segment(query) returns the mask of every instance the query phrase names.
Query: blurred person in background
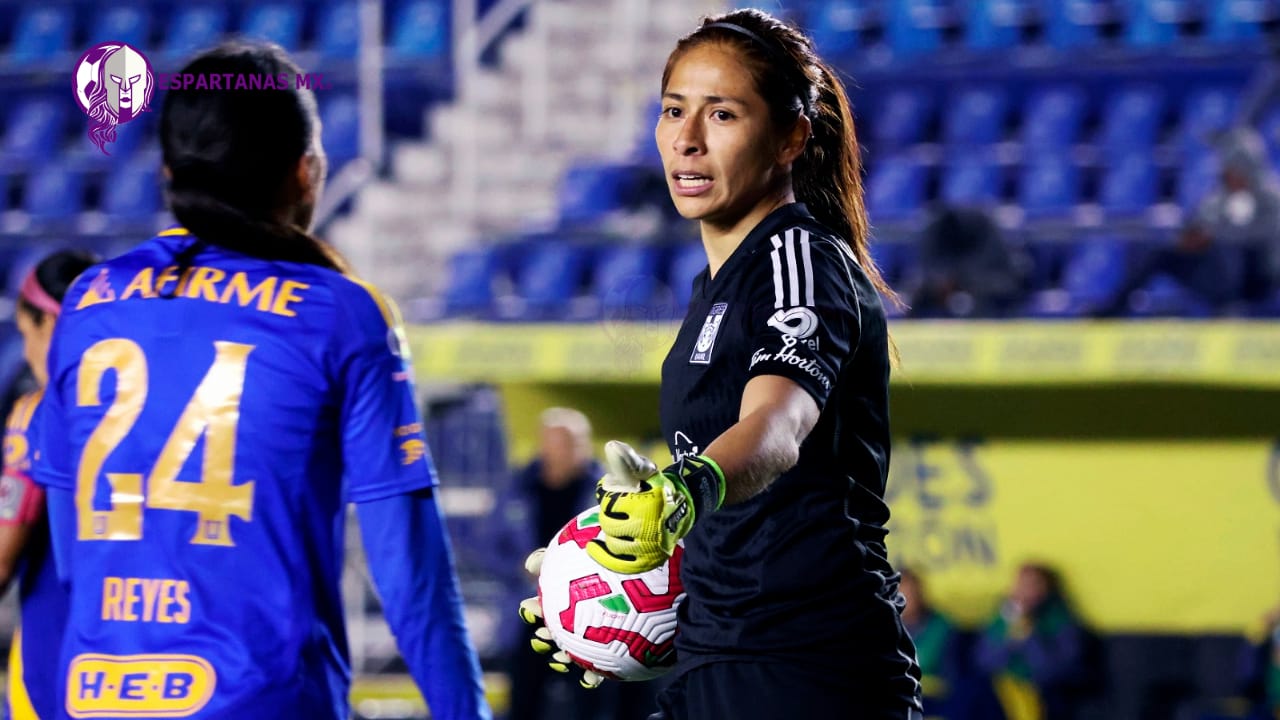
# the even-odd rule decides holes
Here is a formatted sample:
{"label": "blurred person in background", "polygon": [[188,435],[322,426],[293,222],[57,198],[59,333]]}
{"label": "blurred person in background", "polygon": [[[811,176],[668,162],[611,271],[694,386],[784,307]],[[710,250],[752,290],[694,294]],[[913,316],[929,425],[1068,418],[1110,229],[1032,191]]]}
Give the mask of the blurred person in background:
{"label": "blurred person in background", "polygon": [[99,260],[89,252],[69,250],[57,252],[41,260],[21,282],[15,320],[23,341],[24,357],[37,387],[15,402],[6,424],[3,474],[0,478],[0,592],[18,577],[19,583],[20,624],[13,637],[9,659],[7,700],[10,717],[16,720],[56,717],[62,706],[61,679],[58,662],[63,629],[67,621],[68,601],[65,589],[59,583],[53,559],[43,490],[31,480],[32,441],[36,437],[32,424],[48,378],[46,365],[50,341],[62,309],[61,302],[73,280]]}
{"label": "blurred person in background", "polygon": [[1242,655],[1240,667],[1240,693],[1248,702],[1250,720],[1268,720],[1280,717],[1280,608],[1275,608],[1263,617],[1257,633],[1248,639]]}
{"label": "blurred person in background", "polygon": [[[516,474],[510,492],[502,493],[494,509],[492,527],[500,534],[492,548],[494,553],[491,564],[496,574],[506,582],[513,598],[521,599],[536,591],[536,579],[525,571],[522,560],[530,547],[545,546],[571,518],[595,504],[594,491],[603,469],[593,455],[591,423],[585,414],[575,409],[555,407],[543,411],[540,420],[539,455]],[[511,679],[510,720],[540,720],[553,717],[562,720],[644,720],[652,709],[661,682],[610,683],[599,692],[583,692],[564,666],[550,667],[537,655],[528,652],[528,645],[533,639],[532,630],[511,613],[511,622],[502,628],[503,644],[508,650],[507,663]]]}
{"label": "blurred person in background", "polygon": [[1111,302],[1100,308],[1097,314],[1104,316],[1121,314],[1129,306],[1131,294],[1156,275],[1163,274],[1175,279],[1217,312],[1239,311],[1243,302],[1262,300],[1280,291],[1280,188],[1275,173],[1268,165],[1264,141],[1256,131],[1241,126],[1226,132],[1214,142],[1220,161],[1220,182],[1200,204],[1194,216],[1181,231],[1174,246],[1157,249],[1133,267]]}
{"label": "blurred person in background", "polygon": [[904,284],[912,315],[918,317],[996,317],[1008,314],[1021,297],[1026,265],[1008,245],[993,218],[983,210],[945,206],[936,211],[919,238],[920,261]]}
{"label": "blurred person in background", "polygon": [[1046,564],[1027,563],[1018,569],[1012,589],[995,617],[978,641],[976,655],[978,668],[992,677],[1000,701],[1009,720],[1065,720],[1075,718],[1079,704],[1093,677],[1095,668],[1090,668],[1091,638],[1066,601],[1058,574]]}
{"label": "blurred person in background", "polygon": [[[70,611],[59,665],[66,682],[66,712],[74,716],[131,716],[166,711],[173,716],[341,719],[349,717],[350,662],[340,589],[347,503],[355,503],[368,561],[391,632],[435,719],[487,720],[478,659],[469,639],[448,535],[435,496],[436,477],[417,406],[403,328],[393,303],[348,272],[344,259],[309,232],[327,171],[315,98],[310,88],[205,91],[201,86],[167,91],[159,120],[168,207],[180,224],[87,271],[70,287],[49,350],[47,387],[37,422],[34,478],[45,486],[57,574],[70,585]],[[280,47],[269,44],[227,42],[200,54],[181,71],[192,76],[294,76],[301,71]]]}
{"label": "blurred person in background", "polygon": [[[659,418],[673,461],[662,470],[624,443],[609,442],[605,449],[608,472],[598,485],[601,533],[586,549],[595,561],[616,572],[643,572],[667,562],[677,542],[685,540],[680,575],[688,595],[679,610],[674,681],[659,697],[659,720],[818,718],[909,720],[920,717],[920,675],[912,642],[902,622],[898,575],[887,558],[885,489],[890,443],[888,403],[891,350],[881,293],[893,298],[870,256],[857,133],[843,83],[802,32],[759,10],[745,9],[707,18],[670,53],[662,78],[663,106],[654,132],[673,202],[682,216],[698,222],[708,265],[694,280],[693,298],[662,369]],[[535,621],[542,611],[533,597],[521,607]]]}

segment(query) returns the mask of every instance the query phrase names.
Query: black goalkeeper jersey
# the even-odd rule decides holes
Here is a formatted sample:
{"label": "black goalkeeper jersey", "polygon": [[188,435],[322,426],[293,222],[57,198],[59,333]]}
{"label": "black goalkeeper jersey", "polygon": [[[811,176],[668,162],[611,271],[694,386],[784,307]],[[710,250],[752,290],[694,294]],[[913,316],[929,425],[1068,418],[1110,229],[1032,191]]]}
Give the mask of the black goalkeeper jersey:
{"label": "black goalkeeper jersey", "polygon": [[710,662],[750,658],[818,662],[894,697],[916,697],[919,675],[913,647],[899,620],[897,578],[886,557],[884,526],[890,514],[883,500],[889,460],[889,354],[885,315],[878,293],[845,247],[797,202],[774,211],[749,234],[712,279],[706,269],[696,277],[687,315],[662,368],[661,424],[672,454],[699,453],[737,421],[745,384],[756,375],[779,375],[792,380],[812,395],[821,410],[819,421],[801,446],[798,464],[756,497],[702,516],[685,540],[686,554],[681,574],[688,596],[681,608],[677,647],[682,668]]}

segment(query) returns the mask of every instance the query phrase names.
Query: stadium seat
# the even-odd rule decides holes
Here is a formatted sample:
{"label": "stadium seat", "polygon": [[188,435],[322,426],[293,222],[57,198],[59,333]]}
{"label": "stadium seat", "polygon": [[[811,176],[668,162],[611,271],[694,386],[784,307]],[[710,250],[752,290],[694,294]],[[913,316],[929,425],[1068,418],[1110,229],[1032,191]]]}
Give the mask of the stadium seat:
{"label": "stadium seat", "polygon": [[986,205],[998,202],[1001,196],[1002,174],[1001,168],[989,157],[981,153],[970,153],[951,162],[944,170],[941,192],[942,199],[949,204],[967,206]]}
{"label": "stadium seat", "polygon": [[559,222],[561,228],[573,230],[591,228],[609,213],[641,202],[638,192],[644,177],[652,172],[649,168],[626,164],[602,164],[589,162],[572,166],[566,172],[560,184],[558,200]]}
{"label": "stadium seat", "polygon": [[322,124],[322,142],[329,159],[330,172],[336,172],[346,163],[358,157],[360,153],[359,124],[359,102],[353,95],[342,94],[323,98],[323,104],[320,109]]}
{"label": "stadium seat", "polygon": [[1008,94],[997,88],[966,88],[953,97],[947,106],[950,111],[944,114],[945,120],[943,135],[947,143],[970,146],[994,143],[1003,138],[1009,106]]}
{"label": "stadium seat", "polygon": [[668,271],[668,283],[673,292],[677,309],[682,309],[687,307],[693,292],[693,281],[708,265],[704,248],[701,244],[696,242],[682,245],[672,253]]}
{"label": "stadium seat", "polygon": [[1098,141],[1104,156],[1134,148],[1150,148],[1156,144],[1161,126],[1165,105],[1165,95],[1159,87],[1147,85],[1135,85],[1119,89],[1111,93],[1102,108],[1101,129]]}
{"label": "stadium seat", "polygon": [[1226,87],[1201,87],[1186,95],[1182,108],[1179,132],[1184,148],[1192,146],[1202,146],[1212,142],[1216,134],[1228,128],[1234,122],[1238,96],[1237,92],[1232,88]]}
{"label": "stadium seat", "polygon": [[904,278],[912,270],[914,246],[908,242],[896,241],[877,240],[870,243],[870,250],[872,258],[885,281],[892,286]]}
{"label": "stadium seat", "polygon": [[19,65],[28,65],[56,59],[61,55],[70,51],[74,19],[71,6],[43,3],[24,4],[18,16],[8,54],[10,61]]}
{"label": "stadium seat", "polygon": [[1206,38],[1214,42],[1223,43],[1233,43],[1252,40],[1260,37],[1262,23],[1265,19],[1264,12],[1268,4],[1262,0],[1209,0],[1206,12]]}
{"label": "stadium seat", "polygon": [[226,30],[228,21],[226,8],[222,5],[191,5],[174,8],[165,33],[164,55],[171,58],[185,58],[196,51],[213,45]]}
{"label": "stadium seat", "polygon": [[1157,200],[1158,184],[1158,175],[1151,157],[1147,152],[1140,150],[1128,153],[1110,162],[1103,177],[1099,202],[1104,211],[1111,215],[1136,215],[1144,212]]}
{"label": "stadium seat", "polygon": [[1219,185],[1219,160],[1216,153],[1206,148],[1183,162],[1178,178],[1177,197],[1178,204],[1184,211],[1193,212],[1207,196]]}
{"label": "stadium seat", "polygon": [[1125,32],[1125,40],[1129,45],[1137,47],[1160,47],[1170,45],[1178,39],[1180,22],[1191,12],[1190,3],[1186,0],[1128,0],[1125,4],[1127,12]]}
{"label": "stadium seat", "polygon": [[1069,317],[1078,316],[1109,301],[1118,290],[1129,269],[1130,243],[1111,237],[1093,237],[1068,249],[1063,269],[1060,289],[1034,292],[1030,298],[1027,314],[1038,317]]}
{"label": "stadium seat", "polygon": [[1045,0],[1045,33],[1050,45],[1060,49],[1068,49],[1099,44],[1100,37],[1099,28],[1105,16],[1107,6],[1104,0]]}
{"label": "stadium seat", "polygon": [[1080,177],[1078,168],[1064,155],[1042,155],[1034,158],[1023,170],[1019,194],[1019,203],[1029,216],[1044,216],[1066,214],[1080,201]]}
{"label": "stadium seat", "polygon": [[946,9],[943,0],[886,0],[889,6],[887,28],[887,37],[890,48],[896,55],[907,56],[933,52],[938,50],[942,43],[942,22]]}
{"label": "stadium seat", "polygon": [[120,166],[108,175],[103,184],[101,209],[110,223],[143,226],[149,226],[154,223],[156,214],[162,209],[161,183],[158,171],[150,161],[130,163]]}
{"label": "stadium seat", "polygon": [[249,4],[242,21],[240,32],[249,37],[273,42],[290,51],[297,49],[301,39],[302,25],[302,9],[298,6],[286,3]]}
{"label": "stadium seat", "polygon": [[483,316],[491,310],[494,299],[494,282],[501,270],[501,256],[499,247],[491,245],[480,249],[463,251],[455,254],[449,259],[449,282],[444,294],[445,313],[451,316]]}
{"label": "stadium seat", "polygon": [[1280,174],[1280,105],[1277,105],[1269,110],[1262,113],[1257,128],[1267,146],[1272,169]]}
{"label": "stadium seat", "polygon": [[600,302],[602,311],[609,317],[616,319],[643,319],[647,316],[655,297],[655,290],[660,286],[659,273],[660,248],[650,245],[620,245],[601,249],[596,259],[591,292]]}
{"label": "stadium seat", "polygon": [[920,209],[925,199],[926,178],[924,168],[918,163],[908,158],[887,158],[876,164],[870,173],[867,204],[873,222],[905,219]]}
{"label": "stadium seat", "polygon": [[390,42],[390,51],[399,57],[420,59],[433,58],[445,59],[449,51],[449,10],[447,0],[413,0],[401,6],[392,25],[393,31]]}
{"label": "stadium seat", "polygon": [[558,239],[554,236],[537,236],[530,239],[531,246],[520,260],[516,280],[516,294],[519,302],[513,319],[532,320],[564,319],[567,315],[570,301],[577,297],[586,277],[590,256],[588,249]]}
{"label": "stadium seat", "polygon": [[1051,87],[1032,92],[1025,109],[1022,133],[1022,140],[1031,152],[1068,148],[1077,141],[1086,113],[1085,95],[1076,87]]}
{"label": "stadium seat", "polygon": [[880,149],[891,149],[923,141],[935,108],[935,96],[927,90],[920,88],[903,88],[893,90],[875,103],[870,131],[874,146]]}
{"label": "stadium seat", "polygon": [[318,30],[316,44],[321,55],[330,58],[349,59],[355,57],[359,45],[360,29],[359,8],[355,0],[344,0],[339,2],[322,6],[318,22]]}
{"label": "stadium seat", "polygon": [[84,178],[82,174],[59,165],[49,165],[38,170],[29,177],[25,187],[23,208],[34,222],[41,223],[70,223],[82,209],[84,190]]}
{"label": "stadium seat", "polygon": [[119,41],[146,52],[151,28],[151,13],[138,5],[110,5],[98,11],[89,40],[90,45],[110,41]]}
{"label": "stadium seat", "polygon": [[27,163],[47,158],[55,154],[64,129],[68,105],[72,105],[73,101],[50,98],[34,98],[19,102],[10,115],[0,152],[0,159],[7,165]]}
{"label": "stadium seat", "polygon": [[807,15],[807,27],[818,50],[824,57],[838,57],[858,49],[861,44],[860,34],[866,26],[871,9],[867,0],[816,0],[809,4],[809,11]]}
{"label": "stadium seat", "polygon": [[1020,44],[1023,27],[1032,9],[1032,3],[1028,0],[988,0],[981,2],[969,2],[965,30],[965,42],[969,48],[981,50],[1011,48]]}

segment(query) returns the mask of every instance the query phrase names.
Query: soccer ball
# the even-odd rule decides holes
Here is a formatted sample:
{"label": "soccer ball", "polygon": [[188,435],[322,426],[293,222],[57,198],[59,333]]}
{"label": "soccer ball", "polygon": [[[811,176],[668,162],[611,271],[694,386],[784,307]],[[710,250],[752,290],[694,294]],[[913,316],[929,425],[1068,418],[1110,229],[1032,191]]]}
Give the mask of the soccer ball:
{"label": "soccer ball", "polygon": [[677,608],[686,596],[678,575],[684,548],[679,544],[670,558],[657,568],[640,574],[615,573],[599,565],[586,552],[587,544],[599,535],[598,507],[589,508],[568,522],[546,548],[537,585],[545,622],[558,646],[579,665],[613,680],[638,681],[653,679],[669,671],[675,662],[674,639],[677,622]]}

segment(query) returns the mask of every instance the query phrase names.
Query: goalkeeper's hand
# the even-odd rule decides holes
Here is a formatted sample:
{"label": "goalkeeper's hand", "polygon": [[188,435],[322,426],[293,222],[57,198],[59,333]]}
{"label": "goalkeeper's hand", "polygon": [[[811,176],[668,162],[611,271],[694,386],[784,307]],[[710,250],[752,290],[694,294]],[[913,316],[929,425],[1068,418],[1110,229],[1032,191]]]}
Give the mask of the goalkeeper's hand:
{"label": "goalkeeper's hand", "polygon": [[708,457],[700,455],[689,456],[659,472],[653,462],[637,453],[625,443],[611,440],[605,447],[608,472],[598,483],[596,495],[601,507],[600,518],[601,535],[587,546],[587,552],[599,564],[616,572],[632,574],[644,572],[659,566],[671,556],[678,541],[688,533],[700,514],[717,509],[723,501],[725,490],[724,476],[717,464]]}
{"label": "goalkeeper's hand", "polygon": [[[571,657],[556,645],[549,629],[545,626],[541,604],[538,596],[524,599],[519,606],[519,614],[523,621],[537,627],[530,642],[533,649],[538,653],[549,654],[548,664],[554,670],[561,673],[568,673],[573,663]],[[525,562],[526,569],[536,577],[540,572],[545,549],[539,548],[529,555]],[[584,688],[593,689],[597,687],[604,681],[604,677],[593,671],[584,669],[584,673],[579,682]]]}

